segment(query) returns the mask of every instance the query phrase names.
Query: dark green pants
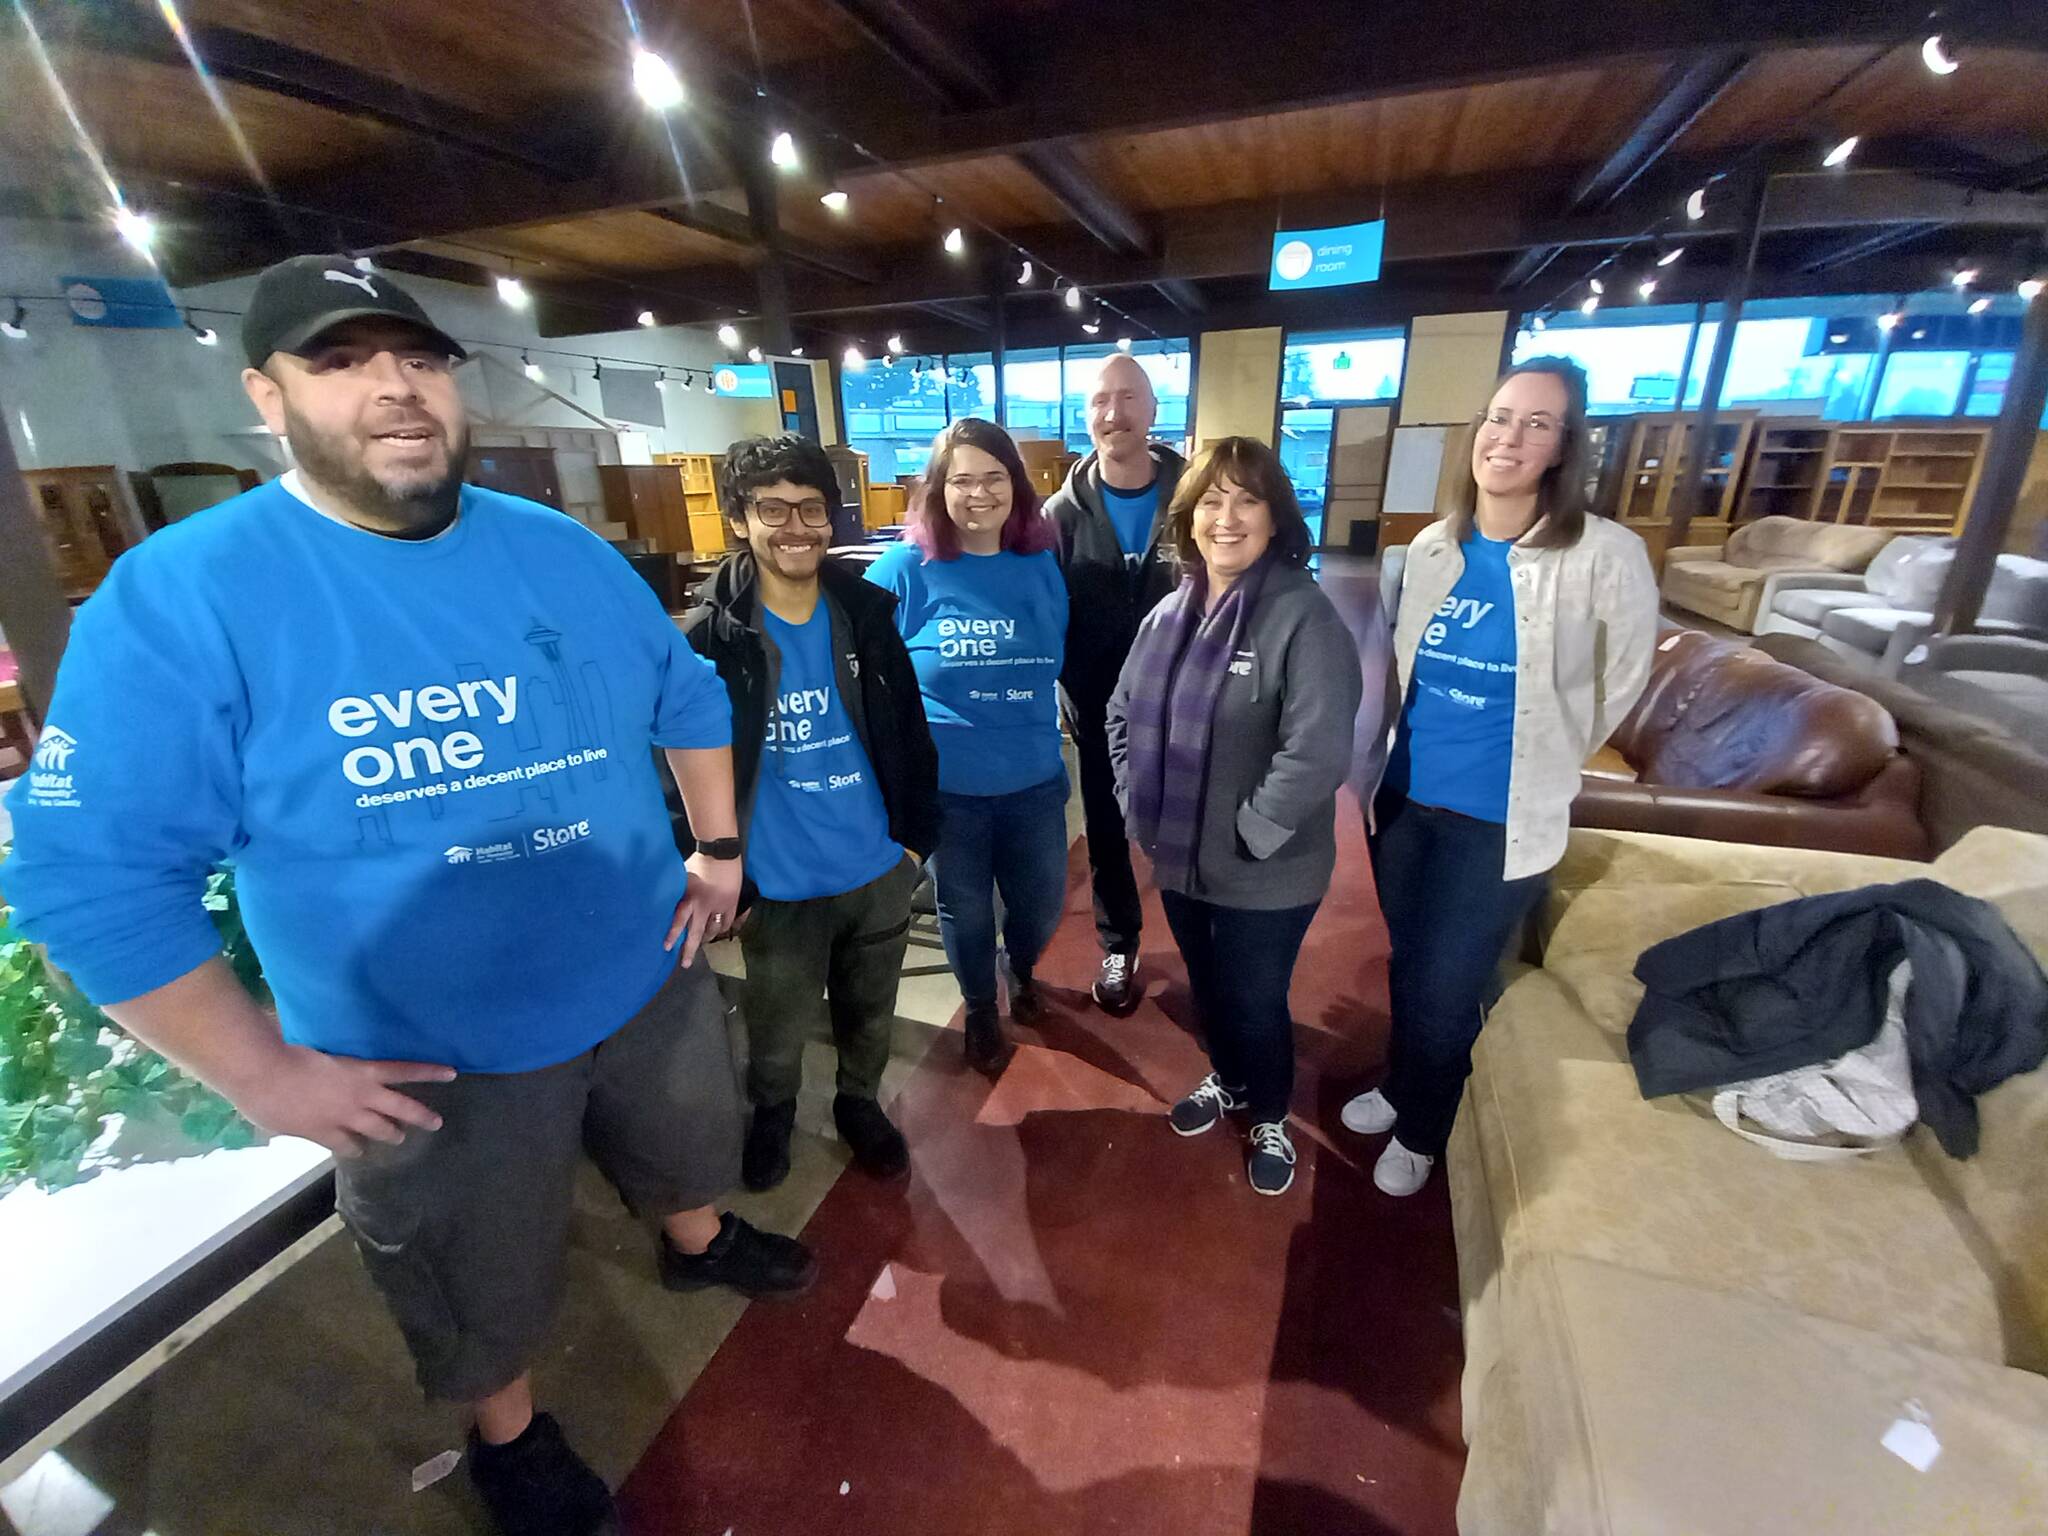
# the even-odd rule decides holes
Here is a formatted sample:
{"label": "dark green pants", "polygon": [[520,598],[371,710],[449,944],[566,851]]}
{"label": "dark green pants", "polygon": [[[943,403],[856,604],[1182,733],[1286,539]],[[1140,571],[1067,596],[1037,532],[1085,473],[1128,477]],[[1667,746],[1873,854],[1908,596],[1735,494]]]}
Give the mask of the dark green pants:
{"label": "dark green pants", "polygon": [[743,1006],[750,1048],[748,1092],[755,1105],[778,1104],[795,1099],[801,1083],[803,1046],[813,1033],[822,999],[826,1006],[838,1052],[837,1092],[855,1097],[876,1098],[889,1055],[896,1000],[918,871],[907,856],[886,875],[842,895],[793,902],[757,901],[740,932],[746,972]]}

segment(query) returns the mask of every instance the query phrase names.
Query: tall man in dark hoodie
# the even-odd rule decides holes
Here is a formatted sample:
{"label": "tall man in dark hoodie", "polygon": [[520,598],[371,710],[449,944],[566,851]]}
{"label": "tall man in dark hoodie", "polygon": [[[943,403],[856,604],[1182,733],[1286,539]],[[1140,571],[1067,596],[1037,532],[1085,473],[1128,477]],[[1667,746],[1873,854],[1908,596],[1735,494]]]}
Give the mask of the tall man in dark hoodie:
{"label": "tall man in dark hoodie", "polygon": [[1092,994],[1102,1008],[1120,1016],[1135,1010],[1140,997],[1138,965],[1142,912],[1105,734],[1106,709],[1141,620],[1178,584],[1179,572],[1164,516],[1185,463],[1172,449],[1148,439],[1158,411],[1155,390],[1141,365],[1120,352],[1105,359],[1091,384],[1086,415],[1094,450],[1073,467],[1065,483],[1044,505],[1059,528],[1059,556],[1069,591],[1069,623],[1061,687],[1066,719],[1078,756],[1097,931],[1105,955]]}
{"label": "tall man in dark hoodie", "polygon": [[743,1003],[750,1043],[748,1089],[754,1108],[741,1171],[749,1189],[770,1189],[786,1178],[804,1045],[821,1001],[827,1004],[839,1058],[833,1119],[859,1165],[879,1177],[894,1177],[909,1166],[906,1143],[878,1105],[915,887],[938,837],[938,765],[912,663],[893,620],[894,596],[824,556],[840,492],[823,449],[796,435],[742,440],[729,448],[720,476],[721,507],[746,547],[728,559],[702,589],[683,626],[693,648],[716,667],[732,701],[734,782],[749,886],[758,893],[740,929],[747,974]]}

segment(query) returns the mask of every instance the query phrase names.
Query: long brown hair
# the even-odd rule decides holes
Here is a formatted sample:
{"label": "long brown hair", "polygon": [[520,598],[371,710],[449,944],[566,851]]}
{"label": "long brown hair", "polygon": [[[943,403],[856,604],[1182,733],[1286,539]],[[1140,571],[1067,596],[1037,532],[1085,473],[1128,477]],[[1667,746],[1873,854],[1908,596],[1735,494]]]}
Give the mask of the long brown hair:
{"label": "long brown hair", "polygon": [[1282,565],[1303,566],[1312,546],[1307,524],[1294,489],[1276,451],[1255,437],[1224,437],[1201,451],[1182,473],[1169,507],[1170,537],[1183,566],[1200,565],[1202,560],[1192,532],[1195,503],[1224,477],[1267,504],[1273,525],[1271,548]]}
{"label": "long brown hair", "polygon": [[[1510,378],[1526,374],[1544,374],[1560,380],[1567,396],[1559,460],[1542,475],[1537,492],[1538,525],[1527,541],[1531,547],[1569,548],[1579,540],[1590,508],[1586,486],[1591,450],[1588,433],[1588,386],[1585,372],[1577,363],[1562,357],[1544,356],[1513,366],[1499,377],[1488,393],[1488,405]],[[1453,485],[1448,525],[1453,538],[1462,543],[1470,537],[1476,515],[1478,491],[1468,452]],[[1484,420],[1484,410],[1474,423]]]}
{"label": "long brown hair", "polygon": [[1040,500],[1013,439],[1003,428],[981,418],[958,419],[935,437],[927,468],[911,497],[904,537],[918,545],[929,559],[952,560],[962,553],[958,532],[945,506],[945,482],[955,448],[969,445],[989,454],[1001,463],[1011,480],[1012,504],[1001,534],[1002,551],[1030,555],[1054,548],[1057,530],[1041,509]]}

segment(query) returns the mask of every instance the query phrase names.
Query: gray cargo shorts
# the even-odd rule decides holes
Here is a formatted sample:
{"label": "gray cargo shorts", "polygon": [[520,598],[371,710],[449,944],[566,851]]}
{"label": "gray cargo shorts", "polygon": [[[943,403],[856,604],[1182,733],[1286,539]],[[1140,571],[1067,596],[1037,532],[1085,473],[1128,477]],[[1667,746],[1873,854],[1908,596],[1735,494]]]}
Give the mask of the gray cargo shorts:
{"label": "gray cargo shorts", "polygon": [[576,1157],[585,1150],[636,1216],[650,1220],[711,1204],[738,1184],[742,1133],[741,1100],[717,981],[702,953],[691,968],[677,970],[641,1010],[596,1047],[556,1066],[518,1074],[464,1074],[449,1082],[401,1086],[444,1118],[438,1132],[410,1131],[402,1144],[372,1144],[362,1157],[337,1162],[337,1207],[414,1357],[420,1386],[430,1400],[475,1401],[507,1386],[525,1372],[541,1346],[562,1294]]}

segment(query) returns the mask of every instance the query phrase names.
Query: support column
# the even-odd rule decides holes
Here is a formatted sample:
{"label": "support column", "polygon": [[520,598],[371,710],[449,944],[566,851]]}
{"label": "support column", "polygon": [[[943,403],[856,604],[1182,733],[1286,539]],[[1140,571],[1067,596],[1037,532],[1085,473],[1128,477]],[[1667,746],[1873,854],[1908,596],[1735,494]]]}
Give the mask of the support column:
{"label": "support column", "polygon": [[61,588],[40,519],[31,505],[9,434],[0,421],[0,627],[18,663],[20,684],[29,711],[40,729],[46,718],[58,666],[68,638],[71,609]]}
{"label": "support column", "polygon": [[2028,306],[2022,336],[1979,480],[1950,568],[1935,607],[1934,631],[1941,634],[1966,633],[1974,629],[1997,558],[2006,538],[2048,400],[2048,299],[2038,298]]}
{"label": "support column", "polygon": [[990,334],[993,372],[994,408],[993,419],[998,426],[1008,428],[1005,395],[1005,377],[1007,334],[1005,299],[1007,287],[1004,270],[999,266],[994,269],[990,282],[989,297],[991,317]]}
{"label": "support column", "polygon": [[727,139],[725,148],[739,171],[745,195],[751,233],[762,248],[762,258],[756,267],[758,303],[763,351],[787,357],[795,343],[789,312],[787,266],[779,224],[777,171],[768,158],[766,130],[757,119],[751,119],[754,130],[742,141]]}
{"label": "support column", "polygon": [[[1702,512],[1707,494],[1705,471],[1718,420],[1720,402],[1740,318],[1750,290],[1760,240],[1770,178],[1767,171],[1759,165],[1751,170],[1745,192],[1745,211],[1741,245],[1743,260],[1733,273],[1722,300],[1722,312],[1703,387],[1703,394],[1693,433],[1694,452],[1681,462],[1681,479],[1673,504],[1665,545],[1666,549],[1682,546],[1692,518]],[[1740,466],[1731,466],[1731,474],[1739,473]]]}

